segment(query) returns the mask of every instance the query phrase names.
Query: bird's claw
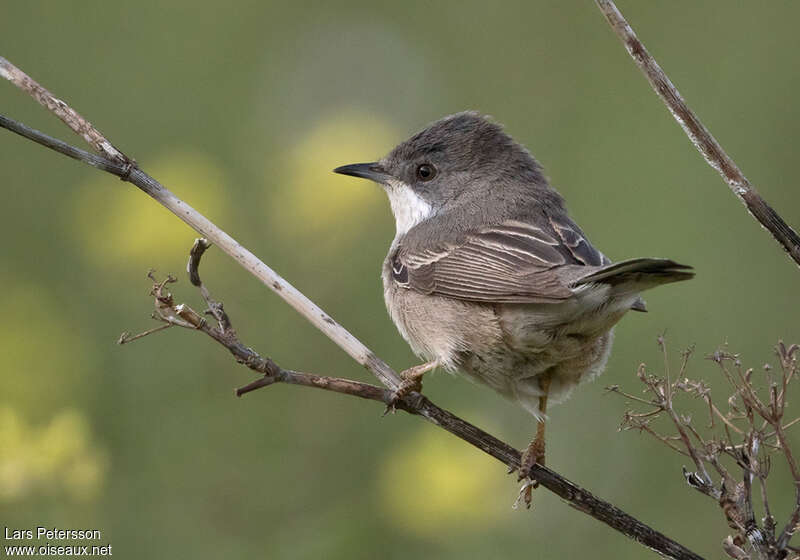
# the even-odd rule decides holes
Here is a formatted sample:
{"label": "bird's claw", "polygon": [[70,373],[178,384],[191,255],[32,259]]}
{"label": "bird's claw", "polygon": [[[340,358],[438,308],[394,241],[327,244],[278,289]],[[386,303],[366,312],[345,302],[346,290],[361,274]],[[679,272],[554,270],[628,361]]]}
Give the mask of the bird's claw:
{"label": "bird's claw", "polygon": [[519,491],[518,495],[512,507],[515,511],[524,502],[526,509],[530,509],[532,500],[532,490],[538,486],[538,482],[534,480],[529,479],[524,482]]}
{"label": "bird's claw", "polygon": [[544,449],[544,440],[535,439],[529,446],[522,455],[518,477],[519,482],[520,481],[526,478],[530,478],[530,471],[534,464],[539,464],[544,466],[544,460],[545,456]]}
{"label": "bird's claw", "polygon": [[513,507],[516,509],[522,500],[528,509],[531,507],[532,497],[532,491],[540,486],[538,481],[530,477],[532,467],[537,464],[544,466],[545,458],[545,450],[544,439],[537,437],[528,447],[522,455],[518,475],[518,481],[526,480],[520,489],[519,495]]}
{"label": "bird's claw", "polygon": [[387,405],[384,411],[383,416],[396,411],[396,404],[413,392],[421,392],[422,388],[422,375],[407,374],[407,372],[401,372],[402,381],[398,389],[393,392]]}
{"label": "bird's claw", "polygon": [[395,413],[397,403],[413,392],[422,392],[422,379],[425,373],[439,366],[438,359],[430,362],[418,365],[410,368],[400,373],[401,381],[400,385],[392,394],[383,414],[383,417],[390,412]]}

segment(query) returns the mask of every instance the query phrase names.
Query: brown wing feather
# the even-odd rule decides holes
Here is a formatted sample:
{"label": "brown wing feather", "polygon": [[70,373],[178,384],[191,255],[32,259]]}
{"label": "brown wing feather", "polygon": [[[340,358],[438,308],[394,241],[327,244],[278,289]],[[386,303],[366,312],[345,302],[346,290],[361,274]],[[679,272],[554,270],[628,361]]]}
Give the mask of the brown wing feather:
{"label": "brown wing feather", "polygon": [[550,224],[562,243],[562,248],[567,251],[572,258],[573,264],[580,264],[592,266],[604,266],[612,262],[599,251],[593,247],[578,226],[565,216],[560,219],[549,218]]}
{"label": "brown wing feather", "polygon": [[569,298],[574,294],[561,280],[555,268],[568,264],[600,264],[604,257],[587,242],[576,225],[561,223],[550,231],[524,222],[509,221],[467,234],[461,243],[415,251],[411,251],[401,246],[392,258],[393,276],[399,285],[420,292],[476,302],[511,303],[555,302]]}

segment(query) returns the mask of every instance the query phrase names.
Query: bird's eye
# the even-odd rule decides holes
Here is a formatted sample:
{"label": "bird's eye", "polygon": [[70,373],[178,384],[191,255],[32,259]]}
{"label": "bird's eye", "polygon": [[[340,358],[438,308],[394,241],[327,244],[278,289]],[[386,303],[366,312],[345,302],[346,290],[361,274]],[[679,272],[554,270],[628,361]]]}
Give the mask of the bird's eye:
{"label": "bird's eye", "polygon": [[429,181],[435,177],[436,173],[436,169],[433,165],[427,164],[422,164],[417,167],[416,174],[417,178],[422,181]]}

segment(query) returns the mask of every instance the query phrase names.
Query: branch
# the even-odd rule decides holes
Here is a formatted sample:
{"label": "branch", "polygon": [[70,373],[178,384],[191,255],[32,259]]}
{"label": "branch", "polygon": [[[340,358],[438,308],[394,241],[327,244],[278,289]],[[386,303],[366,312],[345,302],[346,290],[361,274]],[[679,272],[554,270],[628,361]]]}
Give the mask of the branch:
{"label": "branch", "polygon": [[41,85],[0,55],[0,76],[8,80],[31,96],[44,107],[54,114],[98,152],[106,158],[117,162],[134,163],[117,149],[92,125],[63,101],[57,98]]}
{"label": "branch", "polygon": [[[799,346],[779,343],[776,350],[781,362],[782,376],[780,384],[774,379],[769,366],[764,367],[769,397],[768,405],[760,398],[753,380],[753,368],[743,369],[739,356],[720,349],[707,357],[718,365],[725,379],[731,384],[732,394],[727,400],[728,413],[724,414],[712,403],[710,386],[686,377],[688,352],[684,352],[679,378],[671,382],[665,340],[660,336],[658,342],[664,353],[664,377],[648,374],[643,364],[637,371],[637,376],[646,388],[645,393],[653,399],[636,397],[633,402],[647,406],[646,412],[625,411],[622,428],[643,430],[682,455],[692,457],[699,471],[695,473],[683,470],[688,485],[712,498],[721,508],[728,524],[737,533],[724,541],[723,548],[730,557],[772,560],[800,559],[789,543],[796,530],[800,529],[800,468],[791,449],[785,432],[796,420],[783,424],[783,416],[788,385],[797,372]],[[795,507],[780,535],[776,537],[776,521],[771,512],[767,487],[772,455],[780,452],[786,459],[795,487]],[[713,419],[715,414],[726,421],[704,437],[694,426],[690,415],[681,413],[674,398],[679,393],[704,400],[709,407],[709,416]],[[678,435],[662,434],[650,428],[648,424],[661,416],[667,416]],[[756,519],[753,503],[753,485],[758,479],[764,516],[759,523]],[[742,476],[737,481],[722,463],[723,456],[732,459]],[[707,474],[706,463],[720,475],[716,484]],[[633,395],[614,386],[608,389],[628,399]],[[743,426],[732,431],[732,419],[742,420]],[[714,429],[713,422],[707,429]]]}
{"label": "branch", "polygon": [[[666,381],[663,386],[662,404],[676,429],[698,471],[702,476],[704,486],[712,486],[712,481],[700,457],[697,450],[692,443],[684,427],[684,422],[678,416],[674,409],[672,397],[674,390],[669,375],[669,363],[665,338],[662,335],[658,337],[658,343],[661,349],[664,358]],[[690,353],[688,352],[684,354],[684,360],[681,369],[682,374],[685,371],[686,363],[689,357]],[[640,366],[639,378],[645,378],[646,376],[643,366]],[[701,445],[704,443],[698,434]],[[655,395],[659,395],[659,391],[655,391]]]}
{"label": "branch", "polygon": [[[363,344],[309,299],[229,235],[150,176],[137,167],[134,160],[117,151],[88,121],[5,59],[0,56],[0,75],[24,90],[59,117],[74,131],[83,137],[104,156],[105,160],[64,144],[37,131],[18,125],[12,130],[19,133],[22,129],[26,129],[24,136],[65,154],[114,174],[135,185],[229,255],[325,334],[360,364],[372,372],[385,385],[394,391],[399,387],[400,379],[390,367],[376,356]],[[10,119],[4,118],[0,123],[4,126]],[[121,161],[123,166],[114,166]]]}
{"label": "branch", "polygon": [[[355,361],[368,369],[393,393],[399,386],[400,380],[396,372],[315,304],[234,239],[139,168],[133,160],[115,149],[89,122],[6,60],[0,57],[0,75],[24,90],[57,115],[74,131],[83,137],[105,157],[100,157],[71,146],[4,117],[0,117],[0,125],[54,150],[113,174],[135,185],[225,252],[265,284],[351,356]],[[173,306],[163,301],[158,315],[170,324],[202,330],[229,349],[237,359],[250,367],[262,368],[266,375],[281,381],[333,390],[385,402],[386,394],[381,388],[346,380],[316,376],[281,369],[269,359],[260,356],[230,336],[233,331],[227,333],[213,304],[210,311],[221,324],[214,328],[207,326],[204,318],[185,306]],[[546,467],[536,464],[530,470],[529,476],[576,508],[667,557],[679,560],[701,560],[699,556],[612,505],[599,499]],[[413,392],[398,407],[418,415],[501,461],[513,470],[520,468],[520,453],[514,448],[436,405],[419,393]],[[241,393],[258,388],[252,385],[241,389]],[[261,380],[261,386],[273,384]]]}
{"label": "branch", "polygon": [[644,74],[651,86],[667,107],[707,163],[719,173],[736,196],[742,201],[749,212],[775,239],[796,263],[800,266],[800,237],[760,195],[708,130],[687,105],[679,92],[655,60],[649,53],[612,0],[595,0],[613,30],[621,40],[639,68]]}

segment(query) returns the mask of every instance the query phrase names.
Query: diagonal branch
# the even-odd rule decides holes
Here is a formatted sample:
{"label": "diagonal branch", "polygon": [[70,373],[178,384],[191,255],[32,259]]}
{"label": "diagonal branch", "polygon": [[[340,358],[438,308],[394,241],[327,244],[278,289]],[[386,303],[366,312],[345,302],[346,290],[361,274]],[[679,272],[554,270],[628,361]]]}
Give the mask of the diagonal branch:
{"label": "diagonal branch", "polygon": [[[107,161],[95,161],[94,166],[110,172],[135,185],[229,255],[325,334],[360,364],[372,372],[385,385],[394,391],[399,387],[400,379],[390,367],[376,356],[363,344],[303,294],[225,232],[153,178],[137,167],[133,159],[116,150],[107,139],[80,115],[4,58],[0,57],[0,76],[9,80],[57,115],[74,131],[83,137],[105,157]],[[65,152],[55,147],[60,142],[48,137],[46,146]],[[125,164],[119,174],[111,167],[118,160]],[[71,148],[69,156],[81,160],[78,149]],[[43,140],[46,135],[38,132],[37,137]],[[34,129],[27,129],[30,138]],[[4,124],[11,119],[3,119]]]}
{"label": "diagonal branch", "polygon": [[[0,117],[0,125],[40,144],[115,175],[135,185],[229,255],[282,298],[345,351],[358,363],[367,368],[392,392],[398,388],[400,381],[396,372],[310,300],[229,235],[136,166],[135,161],[118,151],[83,118],[6,60],[0,57],[0,77],[4,77],[34,97],[44,106],[60,116],[68,126],[83,137],[104,156],[99,157],[64,143],[5,117]],[[664,535],[543,466],[536,464],[530,470],[530,477],[565,500],[572,506],[666,557],[678,560],[702,560],[699,556]],[[272,373],[272,377],[284,376],[283,383],[293,378],[299,385],[308,385],[353,394],[361,390],[359,395],[385,402],[386,394],[380,388],[346,380],[316,376],[281,369],[273,362],[256,354],[224,332],[221,319],[211,304],[212,313],[220,324],[215,330],[207,325],[202,317],[185,306],[174,307],[167,323],[200,329],[228,347],[237,359],[249,366],[254,365]],[[520,453],[514,448],[436,405],[419,393],[412,392],[398,408],[414,407],[412,412],[453,434],[514,469],[520,468]],[[159,313],[166,312],[169,305],[165,302]]]}
{"label": "diagonal branch", "polygon": [[80,136],[99,153],[108,159],[119,162],[128,163],[134,163],[115,147],[89,122],[63,101],[57,98],[45,88],[7,60],[0,55],[0,76],[8,80],[21,89],[29,93],[34,99],[64,122],[67,126]]}
{"label": "diagonal branch", "polygon": [[800,266],[800,237],[760,195],[717,141],[687,105],[682,96],[655,60],[649,53],[612,0],[595,0],[598,6],[621,41],[656,93],[660,97],[694,145],[710,166],[718,172],[736,196],[742,201],[749,212],[775,239],[796,263]]}

